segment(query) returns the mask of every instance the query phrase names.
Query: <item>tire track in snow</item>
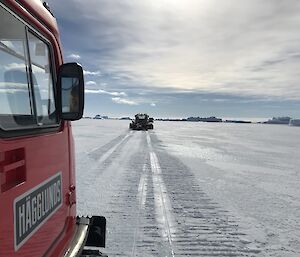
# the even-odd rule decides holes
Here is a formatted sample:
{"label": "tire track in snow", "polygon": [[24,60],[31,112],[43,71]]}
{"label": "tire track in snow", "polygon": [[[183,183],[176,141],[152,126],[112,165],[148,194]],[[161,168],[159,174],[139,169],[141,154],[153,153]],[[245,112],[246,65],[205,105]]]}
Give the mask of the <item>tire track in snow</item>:
{"label": "tire track in snow", "polygon": [[135,227],[133,244],[131,257],[132,255],[132,257],[136,256],[136,248],[139,231],[140,227],[141,211],[145,208],[146,200],[147,181],[146,168],[146,164],[144,164],[141,177],[140,178],[140,182],[139,182],[137,198],[139,203],[138,207],[137,222],[136,226]]}
{"label": "tire track in snow", "polygon": [[[181,161],[167,153],[165,149],[157,148],[162,178],[165,182],[166,189],[169,193],[169,198],[172,204],[172,211],[173,216],[176,220],[176,230],[172,235],[172,242],[176,256],[217,256],[221,257],[228,256],[233,257],[249,256],[253,257],[260,253],[260,248],[249,246],[249,242],[244,241],[245,234],[241,232],[239,227],[234,217],[224,210],[207,195],[199,186],[195,177]],[[155,135],[151,133],[152,141],[155,147],[159,146],[159,142]]]}
{"label": "tire track in snow", "polygon": [[[107,161],[111,156],[114,152],[118,151],[119,148],[127,142],[132,135],[132,131],[128,132],[130,133],[123,135],[125,136],[120,136],[110,142],[104,146],[100,147],[97,147],[88,152],[87,155],[91,157],[96,160],[95,166],[99,166]],[[99,153],[100,151],[100,155]]]}
{"label": "tire track in snow", "polygon": [[[149,250],[149,248],[145,249],[140,247],[145,241],[144,233],[145,218],[145,214],[148,202],[147,194],[149,179],[149,155],[145,133],[136,132],[124,146],[121,150],[123,153],[118,160],[116,157],[115,162],[103,173],[112,177],[114,189],[110,193],[111,196],[107,204],[107,210],[106,217],[109,222],[108,227],[107,244],[106,253],[110,256],[134,256],[149,257],[154,255],[145,255],[144,252]],[[118,172],[115,170],[122,165]]]}
{"label": "tire track in snow", "polygon": [[98,147],[94,147],[94,148],[90,150],[85,152],[88,156],[89,155],[93,157],[93,154],[95,158],[97,156],[100,154],[97,152],[101,151],[99,152],[107,151],[112,147],[118,143],[125,137],[129,134],[132,134],[132,131],[129,131],[129,132],[122,134],[118,136],[102,146]]}
{"label": "tire track in snow", "polygon": [[[86,211],[82,214],[93,214],[100,213],[104,216],[116,205],[115,197],[121,196],[124,192],[123,188],[127,186],[126,180],[125,180],[127,169],[127,165],[130,161],[132,157],[138,150],[141,138],[139,137],[133,137],[131,132],[125,135],[122,135],[109,142],[105,146],[94,149],[90,156],[86,156],[86,161],[90,165],[82,166],[81,170],[77,175],[82,182],[78,187],[78,194],[84,199],[90,199],[87,201],[78,201],[78,208]],[[144,145],[146,145],[146,140],[144,140]]]}
{"label": "tire track in snow", "polygon": [[147,132],[147,142],[149,150],[150,157],[150,161],[152,173],[153,188],[154,194],[154,202],[156,210],[156,219],[161,228],[162,236],[163,238],[167,239],[171,255],[173,257],[175,256],[174,251],[174,247],[172,239],[172,233],[176,233],[175,228],[175,224],[173,216],[172,216],[170,200],[169,201],[168,195],[161,173],[161,169],[156,155],[154,151],[151,142],[151,138]]}

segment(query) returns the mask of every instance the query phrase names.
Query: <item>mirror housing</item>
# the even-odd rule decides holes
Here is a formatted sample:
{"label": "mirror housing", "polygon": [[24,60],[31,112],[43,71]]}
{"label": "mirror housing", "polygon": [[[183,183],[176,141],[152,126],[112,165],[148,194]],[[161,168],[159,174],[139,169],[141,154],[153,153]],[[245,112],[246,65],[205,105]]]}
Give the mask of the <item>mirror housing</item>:
{"label": "mirror housing", "polygon": [[77,63],[67,63],[61,65],[59,69],[58,76],[57,84],[58,94],[58,108],[60,115],[61,119],[68,120],[72,121],[81,119],[83,115],[84,105],[84,83],[83,70],[81,66]]}

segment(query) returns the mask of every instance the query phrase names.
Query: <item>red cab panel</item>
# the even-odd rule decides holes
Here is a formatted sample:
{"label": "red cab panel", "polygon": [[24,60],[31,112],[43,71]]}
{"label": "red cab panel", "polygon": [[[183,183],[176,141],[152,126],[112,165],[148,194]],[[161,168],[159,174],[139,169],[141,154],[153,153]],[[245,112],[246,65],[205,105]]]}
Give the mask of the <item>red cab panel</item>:
{"label": "red cab panel", "polygon": [[75,191],[74,158],[73,141],[69,122],[60,120],[57,108],[57,97],[56,78],[58,69],[62,62],[58,30],[55,19],[43,5],[41,1],[36,0],[10,1],[0,2],[0,205],[0,256],[61,256],[74,236],[75,225]]}

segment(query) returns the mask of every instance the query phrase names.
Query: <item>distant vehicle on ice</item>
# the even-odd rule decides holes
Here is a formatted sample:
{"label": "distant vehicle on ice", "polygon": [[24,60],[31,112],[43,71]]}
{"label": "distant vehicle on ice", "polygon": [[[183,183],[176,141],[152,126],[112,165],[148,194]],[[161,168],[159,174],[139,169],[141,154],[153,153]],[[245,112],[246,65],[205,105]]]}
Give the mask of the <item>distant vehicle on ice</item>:
{"label": "distant vehicle on ice", "polygon": [[135,115],[135,119],[129,124],[129,128],[135,130],[145,130],[152,129],[154,128],[153,123],[154,118],[149,118],[149,115],[140,113]]}
{"label": "distant vehicle on ice", "polygon": [[153,122],[154,124],[154,120],[152,117],[148,119],[148,129],[153,129],[154,127]]}

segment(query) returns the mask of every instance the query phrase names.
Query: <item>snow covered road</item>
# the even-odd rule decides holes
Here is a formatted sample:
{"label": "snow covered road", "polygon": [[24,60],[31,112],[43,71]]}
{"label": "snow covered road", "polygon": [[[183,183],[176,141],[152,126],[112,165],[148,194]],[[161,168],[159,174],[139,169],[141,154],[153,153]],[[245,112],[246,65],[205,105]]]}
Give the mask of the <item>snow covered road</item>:
{"label": "snow covered road", "polygon": [[299,157],[300,129],[280,126],[271,126],[251,125],[156,122],[154,131],[128,131],[128,121],[83,120],[73,123],[76,147],[78,202],[78,212],[83,215],[92,214],[104,215],[107,219],[107,248],[103,251],[110,256],[293,256],[300,256],[300,222]]}

